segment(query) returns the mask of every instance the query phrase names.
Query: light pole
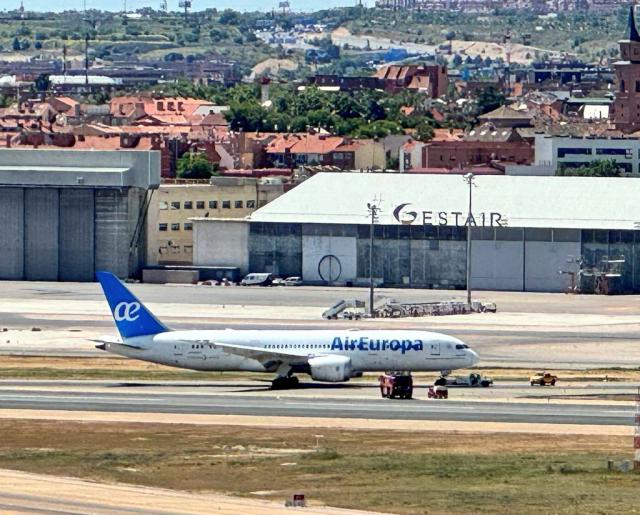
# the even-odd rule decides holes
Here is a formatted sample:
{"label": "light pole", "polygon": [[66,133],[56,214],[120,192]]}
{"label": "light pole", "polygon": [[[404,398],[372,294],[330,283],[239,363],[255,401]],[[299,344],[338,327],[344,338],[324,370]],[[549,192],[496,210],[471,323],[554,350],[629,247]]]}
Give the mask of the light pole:
{"label": "light pole", "polygon": [[374,292],[373,269],[373,261],[374,225],[378,220],[379,207],[373,203],[367,203],[367,207],[370,215],[370,244],[369,267],[369,313],[371,318],[375,318],[374,307]]}
{"label": "light pole", "polygon": [[463,176],[464,181],[469,185],[468,194],[468,214],[466,223],[467,233],[466,258],[467,263],[466,272],[467,299],[467,303],[470,309],[471,303],[471,255],[472,241],[471,236],[472,204],[472,193],[474,185],[474,179],[475,177],[473,173],[468,173]]}

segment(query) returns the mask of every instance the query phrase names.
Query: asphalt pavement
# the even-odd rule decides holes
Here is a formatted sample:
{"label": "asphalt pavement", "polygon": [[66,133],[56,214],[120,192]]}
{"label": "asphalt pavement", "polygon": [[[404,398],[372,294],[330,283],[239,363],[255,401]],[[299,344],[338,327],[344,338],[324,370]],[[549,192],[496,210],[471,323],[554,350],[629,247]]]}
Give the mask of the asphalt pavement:
{"label": "asphalt pavement", "polygon": [[[518,400],[504,402],[456,400],[426,400],[426,389],[420,389],[413,400],[395,400],[359,397],[350,393],[359,390],[355,385],[333,386],[340,395],[326,395],[331,387],[317,384],[318,394],[312,398],[298,396],[285,391],[275,392],[266,391],[266,385],[237,385],[237,393],[220,392],[210,385],[203,389],[188,384],[182,393],[158,390],[157,385],[147,385],[147,390],[143,391],[144,384],[102,383],[102,388],[94,389],[99,383],[89,383],[85,391],[72,387],[66,387],[62,381],[56,389],[32,387],[24,390],[8,383],[0,384],[0,409],[91,411],[125,413],[157,413],[346,418],[392,420],[420,420],[536,423],[594,425],[634,425],[634,405],[617,403],[605,404]],[[135,387],[135,391],[127,392],[127,387]]]}

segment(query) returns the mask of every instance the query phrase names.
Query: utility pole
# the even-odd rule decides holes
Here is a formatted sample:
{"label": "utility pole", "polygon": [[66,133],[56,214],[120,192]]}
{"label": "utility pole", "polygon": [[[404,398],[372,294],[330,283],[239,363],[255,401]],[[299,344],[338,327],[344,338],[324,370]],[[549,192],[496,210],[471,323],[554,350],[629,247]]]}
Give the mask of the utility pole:
{"label": "utility pole", "polygon": [[89,76],[88,72],[89,68],[89,52],[88,54],[89,46],[89,33],[87,32],[85,36],[85,85],[89,85]]}
{"label": "utility pole", "polygon": [[370,215],[370,239],[369,272],[369,313],[371,318],[375,318],[374,307],[374,290],[373,267],[374,235],[374,226],[377,221],[378,223],[378,215],[381,209],[375,203],[375,198],[373,203],[367,203],[367,207]]}
{"label": "utility pole", "polygon": [[473,173],[468,173],[463,176],[464,181],[468,184],[469,188],[468,193],[468,213],[466,225],[467,233],[466,258],[467,263],[466,272],[467,299],[467,303],[470,309],[471,303],[471,251],[472,245],[471,232],[472,228],[471,224],[471,220],[473,220],[472,209],[472,192],[474,185],[474,179],[475,177]]}

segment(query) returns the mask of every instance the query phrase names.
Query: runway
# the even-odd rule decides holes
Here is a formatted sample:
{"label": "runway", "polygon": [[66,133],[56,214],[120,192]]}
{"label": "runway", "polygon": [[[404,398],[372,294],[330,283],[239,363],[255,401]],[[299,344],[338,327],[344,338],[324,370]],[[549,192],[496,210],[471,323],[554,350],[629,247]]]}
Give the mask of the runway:
{"label": "runway", "polygon": [[[624,403],[583,403],[552,399],[515,399],[508,401],[477,401],[465,399],[427,400],[425,387],[417,389],[414,400],[391,400],[374,397],[375,388],[371,386],[366,395],[359,395],[360,386],[318,387],[301,395],[296,392],[271,392],[258,383],[230,385],[224,387],[184,385],[177,392],[175,387],[163,390],[163,386],[135,384],[128,386],[122,383],[86,383],[84,390],[69,382],[60,382],[55,389],[35,385],[25,388],[24,382],[4,383],[0,385],[0,409],[91,411],[123,413],[152,413],[344,418],[390,420],[466,421],[512,423],[538,423],[592,425],[634,425],[634,406]],[[450,396],[458,390],[451,389]]]}

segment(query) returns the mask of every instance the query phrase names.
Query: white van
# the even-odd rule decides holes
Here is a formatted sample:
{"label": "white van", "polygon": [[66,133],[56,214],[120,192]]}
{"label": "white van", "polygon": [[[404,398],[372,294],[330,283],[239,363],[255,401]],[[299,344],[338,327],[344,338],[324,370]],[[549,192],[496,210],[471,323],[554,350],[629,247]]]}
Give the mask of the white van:
{"label": "white van", "polygon": [[267,273],[250,273],[242,279],[240,284],[243,286],[249,286],[254,285],[267,286],[271,285],[274,277],[273,274]]}

